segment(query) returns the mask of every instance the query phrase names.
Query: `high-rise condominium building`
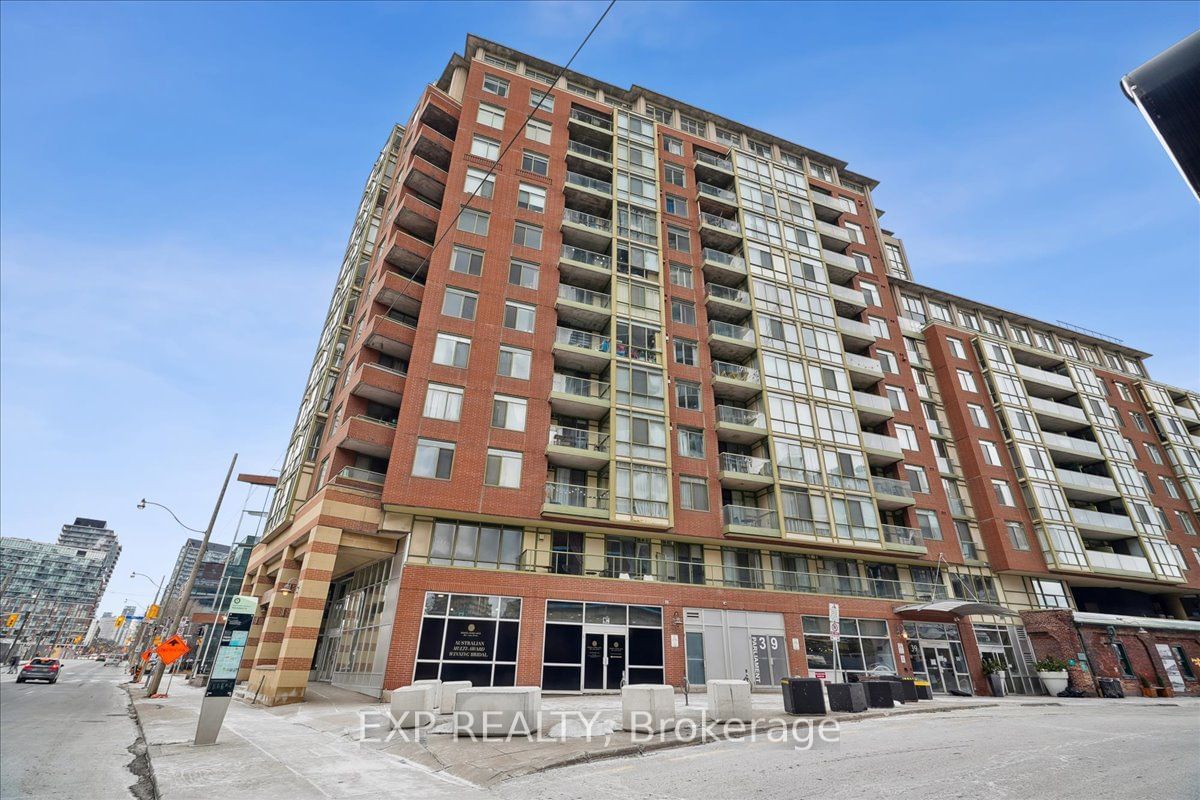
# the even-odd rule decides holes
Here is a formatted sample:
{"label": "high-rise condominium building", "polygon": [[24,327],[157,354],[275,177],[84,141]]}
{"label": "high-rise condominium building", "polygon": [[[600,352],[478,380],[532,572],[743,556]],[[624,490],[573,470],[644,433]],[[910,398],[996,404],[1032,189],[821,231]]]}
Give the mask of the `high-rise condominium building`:
{"label": "high-rise condominium building", "polygon": [[[243,590],[262,599],[241,675],[271,704],[299,700],[311,678],[374,692],[432,677],[571,692],[616,690],[622,681],[677,684],[741,677],[766,687],[793,673],[827,677],[891,670],[929,680],[935,691],[984,686],[982,661],[1005,658],[1012,692],[1038,692],[1034,656],[1061,655],[1080,662],[1079,676],[1144,677],[1195,694],[1192,659],[1200,655],[1196,510],[1200,507],[1200,395],[1150,380],[1140,351],[1098,333],[1037,320],[917,283],[900,240],[881,225],[871,180],[834,158],[639,86],[620,88],[472,36],[382,149],[367,183],[312,366],[265,536],[252,554]],[[841,640],[830,638],[830,603],[840,606]]]}
{"label": "high-rise condominium building", "polygon": [[58,540],[58,544],[67,547],[101,552],[104,556],[103,578],[105,586],[111,578],[117,561],[121,552],[121,548],[116,533],[107,527],[106,521],[87,518],[76,518],[74,523],[63,525]]}

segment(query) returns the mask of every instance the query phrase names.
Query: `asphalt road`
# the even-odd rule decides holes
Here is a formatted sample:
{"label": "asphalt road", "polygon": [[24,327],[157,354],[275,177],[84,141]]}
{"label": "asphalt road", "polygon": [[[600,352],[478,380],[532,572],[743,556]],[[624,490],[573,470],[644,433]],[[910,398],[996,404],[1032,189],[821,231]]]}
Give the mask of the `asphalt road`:
{"label": "asphalt road", "polygon": [[797,752],[787,743],[724,742],[661,752],[644,757],[565,768],[510,781],[497,788],[499,797],[556,800],[567,798],[639,798],[693,800],[698,797],[776,800],[780,798],[860,799],[909,798],[1040,798],[1101,800],[1143,797],[1165,800],[1200,797],[1200,704],[1183,699],[1178,706],[1082,702],[1061,706],[1015,706],[929,715],[924,714],[844,724],[837,744],[818,743],[808,752]]}
{"label": "asphalt road", "polygon": [[136,759],[130,748],[139,737],[135,721],[129,716],[128,694],[118,685],[128,677],[123,669],[85,660],[68,660],[56,684],[33,683],[15,684],[13,675],[0,674],[0,796],[4,800],[92,798],[114,800],[134,797],[129,788],[139,780],[128,766]]}

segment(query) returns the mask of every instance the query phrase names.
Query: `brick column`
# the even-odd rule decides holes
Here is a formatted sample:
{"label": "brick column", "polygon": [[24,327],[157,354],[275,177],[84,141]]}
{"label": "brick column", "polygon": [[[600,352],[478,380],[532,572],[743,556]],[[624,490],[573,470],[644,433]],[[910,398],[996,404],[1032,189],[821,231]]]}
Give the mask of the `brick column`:
{"label": "brick column", "polygon": [[[256,609],[237,676],[238,683],[248,680],[256,657],[266,617],[267,606],[261,603]],[[271,588],[273,582],[266,572],[264,566],[260,565],[253,573],[248,573],[243,580],[242,593],[261,598],[266,591]]]}

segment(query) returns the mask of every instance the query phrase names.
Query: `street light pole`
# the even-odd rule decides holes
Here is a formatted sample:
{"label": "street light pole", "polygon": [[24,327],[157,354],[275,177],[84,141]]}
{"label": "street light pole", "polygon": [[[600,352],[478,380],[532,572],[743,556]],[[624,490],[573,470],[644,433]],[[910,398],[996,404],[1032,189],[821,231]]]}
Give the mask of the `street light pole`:
{"label": "street light pole", "polygon": [[[172,605],[172,614],[167,623],[165,630],[169,635],[178,625],[178,615],[185,609],[199,571],[231,477],[237,460],[236,452],[231,461],[226,475],[196,557],[192,570],[179,598]],[[153,695],[157,693],[166,664],[160,659],[147,686],[147,695]],[[174,518],[174,513],[167,509]]]}
{"label": "street light pole", "polygon": [[[147,633],[152,632],[157,625],[146,619],[144,614],[133,648],[129,651],[133,654],[129,659],[136,667],[138,662],[134,661],[134,657],[139,657],[142,650],[142,644],[145,640]],[[166,578],[165,574],[156,586],[156,592],[153,602],[147,609],[147,614],[151,607],[158,605],[161,592]],[[153,584],[154,582],[150,576],[135,571],[131,573],[131,578],[140,576],[145,578]]]}

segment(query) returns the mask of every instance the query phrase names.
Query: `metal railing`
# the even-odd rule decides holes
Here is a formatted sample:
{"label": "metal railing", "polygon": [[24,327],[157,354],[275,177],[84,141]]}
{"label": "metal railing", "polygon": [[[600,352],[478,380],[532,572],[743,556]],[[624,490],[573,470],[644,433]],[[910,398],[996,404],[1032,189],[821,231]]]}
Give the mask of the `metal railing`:
{"label": "metal railing", "polygon": [[706,212],[700,212],[700,217],[701,223],[722,229],[729,232],[737,234],[741,233],[740,225],[735,221]]}
{"label": "metal railing", "polygon": [[611,232],[612,224],[610,220],[588,213],[568,208],[564,208],[563,220],[568,222],[604,232]]}
{"label": "metal railing", "polygon": [[578,107],[573,107],[570,112],[570,118],[578,120],[608,130],[612,130],[612,122],[611,118],[606,118]]}
{"label": "metal railing", "polygon": [[752,383],[761,383],[760,372],[755,368],[723,361],[712,361],[712,373],[717,377]]}
{"label": "metal railing", "polygon": [[876,493],[909,498],[913,496],[912,486],[905,481],[884,477],[874,476],[870,479]]}
{"label": "metal railing", "polygon": [[366,414],[358,414],[350,418],[353,419],[358,419],[370,423],[384,425],[393,428],[397,428],[397,421],[394,419],[390,420],[381,418],[373,417]]}
{"label": "metal railing", "polygon": [[338,473],[339,477],[364,482],[379,484],[384,484],[387,474],[350,466],[346,466]]}
{"label": "metal railing", "polygon": [[611,269],[611,260],[610,256],[570,245],[562,244],[561,254],[563,258],[569,259],[605,269]]}
{"label": "metal railing", "polygon": [[569,140],[568,145],[568,151],[609,163],[613,162],[611,152],[598,148],[573,140]]}
{"label": "metal railing", "polygon": [[750,302],[750,296],[748,292],[719,284],[709,283],[706,286],[706,295],[713,298],[748,305]]}
{"label": "metal railing", "polygon": [[608,294],[560,283],[558,290],[558,297],[563,300],[605,309],[610,307],[611,299]]}
{"label": "metal railing", "polygon": [[773,530],[778,528],[777,515],[774,510],[748,506],[732,505],[724,505],[722,509],[723,520],[725,525],[733,525],[769,529]]}
{"label": "metal railing", "polygon": [[703,182],[697,182],[698,193],[714,197],[732,203],[736,204],[737,198],[734,192],[714,185]]}
{"label": "metal railing", "polygon": [[552,392],[594,399],[607,399],[610,391],[610,383],[584,378],[554,373],[552,380]]}
{"label": "metal railing", "polygon": [[695,152],[696,161],[705,164],[732,172],[734,168],[732,161],[712,154],[706,151],[697,149]]}
{"label": "metal railing", "polygon": [[724,405],[716,405],[717,421],[722,422],[757,428],[766,428],[765,415],[760,411]]}
{"label": "metal railing", "polygon": [[583,349],[606,353],[610,351],[611,346],[609,337],[587,331],[564,327],[556,327],[555,343],[562,344]]}
{"label": "metal railing", "polygon": [[709,334],[737,340],[753,344],[755,340],[755,335],[753,329],[746,327],[718,320],[710,320],[708,324]]}
{"label": "metal railing", "polygon": [[553,446],[607,453],[609,446],[609,435],[595,431],[558,425],[551,425],[549,429],[548,445]]}
{"label": "metal railing", "polygon": [[612,183],[590,177],[576,172],[567,171],[565,177],[566,183],[597,191],[606,194],[612,194]]}
{"label": "metal railing", "polygon": [[719,467],[721,471],[772,478],[773,474],[772,462],[768,459],[731,453],[719,453]]}
{"label": "metal railing", "polygon": [[590,509],[607,509],[609,504],[609,490],[567,483],[550,483],[545,485],[544,503],[550,504]]}
{"label": "metal railing", "polygon": [[920,529],[893,525],[881,525],[884,542],[894,544],[910,546],[924,546],[922,534]]}

